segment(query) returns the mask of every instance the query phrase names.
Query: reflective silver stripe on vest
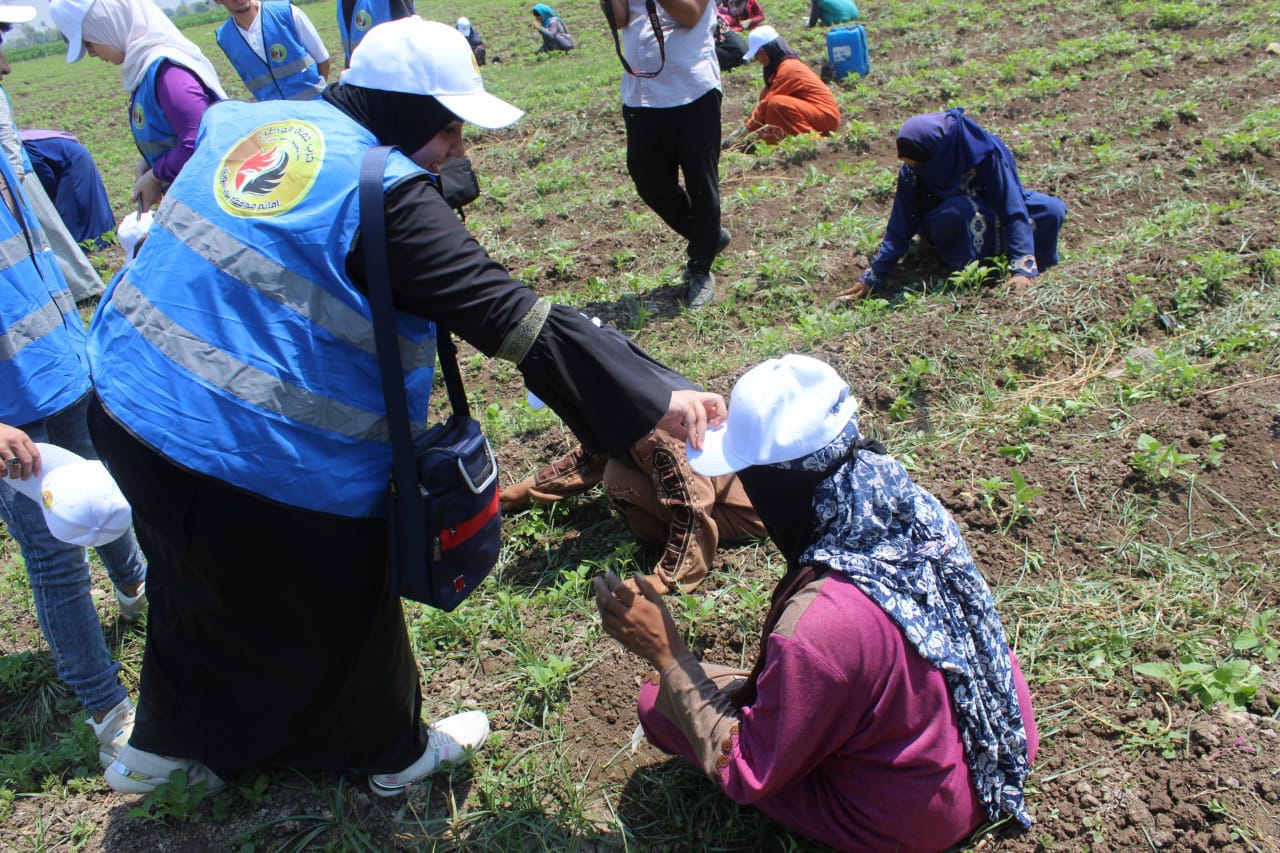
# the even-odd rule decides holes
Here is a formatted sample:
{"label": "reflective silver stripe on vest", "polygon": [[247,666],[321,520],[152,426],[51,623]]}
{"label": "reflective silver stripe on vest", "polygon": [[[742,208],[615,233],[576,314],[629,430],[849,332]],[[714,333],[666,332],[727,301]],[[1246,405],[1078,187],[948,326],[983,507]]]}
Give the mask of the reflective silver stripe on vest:
{"label": "reflective silver stripe on vest", "polygon": [[322,80],[319,80],[312,85],[299,90],[290,96],[287,100],[294,101],[302,101],[313,100],[320,96],[326,87],[326,83]]}
{"label": "reflective silver stripe on vest", "polygon": [[[25,235],[21,230],[0,241],[0,270],[14,267],[26,260],[32,259],[32,252]],[[37,228],[30,229],[35,252],[49,251],[49,247],[43,231]]]}
{"label": "reflective silver stripe on vest", "polygon": [[74,303],[69,291],[63,290],[53,295],[53,301],[42,306],[35,311],[21,318],[16,322],[9,325],[7,333],[0,337],[0,361],[12,360],[23,348],[63,325],[63,318],[69,303],[74,309]]}
{"label": "reflective silver stripe on vest", "polygon": [[[309,280],[238,240],[219,228],[186,204],[167,196],[157,216],[156,222],[215,267],[269,298],[307,318],[313,323],[329,331],[334,337],[375,356],[376,345],[371,321]],[[400,337],[400,362],[409,370],[433,367],[435,359],[434,341],[429,339],[416,346],[410,340]]]}
{"label": "reflective silver stripe on vest", "polygon": [[[117,312],[154,347],[183,368],[255,407],[279,414],[291,421],[363,441],[370,440],[389,442],[389,433],[384,416],[312,392],[267,373],[215,348],[159,311],[132,282],[127,273],[115,287],[109,306]],[[425,424],[413,424],[414,431],[425,429]]]}
{"label": "reflective silver stripe on vest", "polygon": [[247,89],[251,92],[255,92],[259,88],[272,83],[277,79],[286,78],[303,71],[315,65],[314,59],[310,55],[289,64],[275,67],[273,75],[271,69],[245,83]]}

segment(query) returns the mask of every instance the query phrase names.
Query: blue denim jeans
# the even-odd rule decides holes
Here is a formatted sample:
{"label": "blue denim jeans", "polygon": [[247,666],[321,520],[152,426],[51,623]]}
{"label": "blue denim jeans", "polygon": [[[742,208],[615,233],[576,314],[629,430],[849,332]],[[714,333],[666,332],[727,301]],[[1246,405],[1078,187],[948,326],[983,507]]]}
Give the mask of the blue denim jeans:
{"label": "blue denim jeans", "polygon": [[[0,479],[0,517],[18,544],[28,572],[39,624],[53,655],[58,674],[91,715],[109,710],[127,696],[118,674],[120,667],[108,650],[91,594],[90,570],[86,549],[54,538],[47,528],[41,507]],[[98,458],[91,441],[86,418],[89,395],[48,418],[20,427],[35,441],[58,445],[87,458]],[[147,568],[132,531],[114,541],[96,549],[114,585],[129,588],[144,580]]]}

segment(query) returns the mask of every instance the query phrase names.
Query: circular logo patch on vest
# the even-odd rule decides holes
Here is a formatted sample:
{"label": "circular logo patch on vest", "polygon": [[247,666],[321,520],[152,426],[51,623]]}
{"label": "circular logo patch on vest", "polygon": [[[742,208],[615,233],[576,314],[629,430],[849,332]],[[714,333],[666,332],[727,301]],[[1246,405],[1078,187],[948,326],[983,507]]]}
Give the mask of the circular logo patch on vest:
{"label": "circular logo patch on vest", "polygon": [[131,122],[134,128],[140,130],[146,129],[145,114],[141,103],[134,103],[130,116]]}
{"label": "circular logo patch on vest", "polygon": [[260,126],[238,142],[223,156],[214,173],[214,193],[222,209],[230,214],[243,217],[264,217],[285,213],[302,201],[313,187],[323,161],[324,137],[315,125],[301,120],[284,120]]}
{"label": "circular logo patch on vest", "polygon": [[270,45],[269,53],[270,59],[274,62],[278,63],[284,61],[288,54],[287,48],[283,45],[278,43]]}
{"label": "circular logo patch on vest", "polygon": [[356,13],[354,20],[354,25],[356,29],[362,32],[369,30],[372,25],[372,15],[366,10],[362,10]]}

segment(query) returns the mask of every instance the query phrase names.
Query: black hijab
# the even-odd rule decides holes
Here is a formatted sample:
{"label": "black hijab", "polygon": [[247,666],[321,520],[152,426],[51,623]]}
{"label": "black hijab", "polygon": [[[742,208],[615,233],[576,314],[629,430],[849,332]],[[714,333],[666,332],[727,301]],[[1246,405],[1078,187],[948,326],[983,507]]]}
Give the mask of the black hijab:
{"label": "black hijab", "polygon": [[798,58],[798,54],[792,49],[784,38],[779,37],[761,46],[758,51],[765,54],[768,60],[764,67],[763,72],[765,87],[770,86],[781,62],[786,58]]}
{"label": "black hijab", "polygon": [[433,96],[392,92],[337,83],[324,89],[323,98],[373,133],[381,144],[395,146],[407,154],[413,154],[450,123],[459,119]]}

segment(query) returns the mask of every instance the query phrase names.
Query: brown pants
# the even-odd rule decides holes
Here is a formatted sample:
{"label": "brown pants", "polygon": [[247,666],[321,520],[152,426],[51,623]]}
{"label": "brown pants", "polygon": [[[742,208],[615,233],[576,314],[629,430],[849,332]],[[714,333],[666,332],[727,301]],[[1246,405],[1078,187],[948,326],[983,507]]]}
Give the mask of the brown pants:
{"label": "brown pants", "polygon": [[610,459],[590,454],[581,448],[503,492],[504,511],[520,508],[529,501],[549,502],[584,493],[601,482],[611,503],[637,538],[665,548],[652,574],[668,590],[677,585],[687,592],[696,587],[708,573],[719,543],[727,544],[768,535],[735,474],[709,478],[693,472],[687,460],[683,441],[657,429],[633,446],[625,459]]}

